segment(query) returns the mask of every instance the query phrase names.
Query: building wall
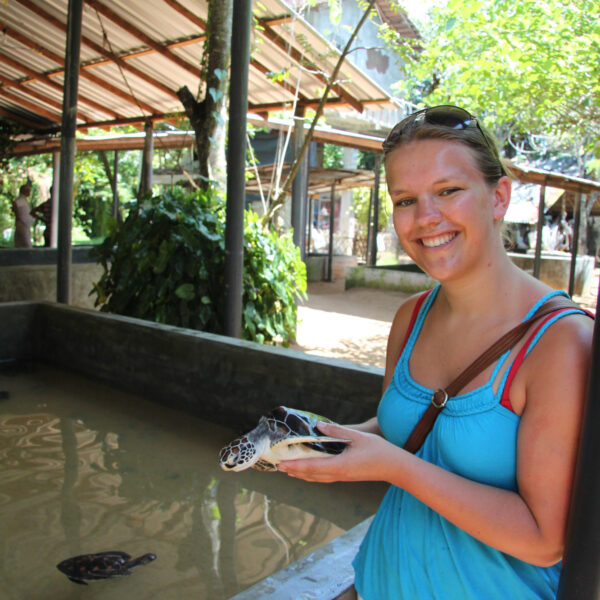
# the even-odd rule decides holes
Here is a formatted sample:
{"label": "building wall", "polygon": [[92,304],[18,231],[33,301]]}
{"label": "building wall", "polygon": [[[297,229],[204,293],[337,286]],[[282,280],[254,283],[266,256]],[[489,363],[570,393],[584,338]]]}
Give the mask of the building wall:
{"label": "building wall", "polygon": [[[347,59],[368,74],[379,85],[391,93],[391,84],[402,78],[402,72],[397,63],[397,56],[390,50],[384,47],[379,37],[377,24],[371,20],[367,20],[360,29],[354,46],[362,48],[351,53]],[[338,49],[342,50],[363,13],[356,0],[342,0],[342,14],[339,24],[332,24],[330,20],[330,11],[328,2],[318,2],[316,6],[309,8],[303,16],[316,29],[330,40]]]}

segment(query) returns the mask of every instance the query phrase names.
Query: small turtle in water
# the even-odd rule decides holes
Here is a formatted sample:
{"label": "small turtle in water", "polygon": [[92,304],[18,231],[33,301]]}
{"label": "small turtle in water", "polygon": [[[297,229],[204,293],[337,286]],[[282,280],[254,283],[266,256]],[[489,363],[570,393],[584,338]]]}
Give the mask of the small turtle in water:
{"label": "small turtle in water", "polygon": [[221,469],[228,471],[240,471],[251,467],[263,471],[278,471],[277,465],[280,461],[314,457],[325,457],[340,454],[350,442],[349,440],[326,436],[316,428],[318,421],[332,423],[329,419],[312,413],[280,406],[272,410],[260,418],[257,427],[243,436],[234,440],[221,450],[219,458]]}
{"label": "small turtle in water", "polygon": [[156,555],[152,554],[145,554],[135,559],[131,560],[131,556],[125,552],[117,551],[110,551],[93,554],[88,554],[75,556],[62,561],[56,567],[69,578],[68,579],[78,584],[87,585],[86,580],[97,580],[130,575],[132,569],[150,562],[156,559]]}

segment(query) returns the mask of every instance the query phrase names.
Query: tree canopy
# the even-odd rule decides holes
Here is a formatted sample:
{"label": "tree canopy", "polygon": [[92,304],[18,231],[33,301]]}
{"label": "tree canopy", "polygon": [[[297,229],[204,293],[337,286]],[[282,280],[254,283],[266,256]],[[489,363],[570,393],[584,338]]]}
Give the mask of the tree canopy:
{"label": "tree canopy", "polygon": [[411,100],[423,102],[429,105],[448,103],[461,105],[483,118],[503,138],[522,139],[531,134],[549,136],[579,150],[600,157],[600,3],[593,0],[449,0],[445,6],[432,9],[429,30],[424,32],[427,41],[417,43],[396,37],[388,30],[387,35],[401,54],[408,79],[398,84]]}

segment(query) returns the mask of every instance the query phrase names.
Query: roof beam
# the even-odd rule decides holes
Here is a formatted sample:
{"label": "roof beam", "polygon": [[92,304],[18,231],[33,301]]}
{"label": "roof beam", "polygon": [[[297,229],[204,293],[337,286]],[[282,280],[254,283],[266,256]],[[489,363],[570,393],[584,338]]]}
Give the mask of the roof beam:
{"label": "roof beam", "polygon": [[[272,28],[266,20],[257,18],[258,22],[263,29],[262,34],[285,52],[290,54],[291,58],[300,66],[305,65],[309,68],[314,71],[313,76],[323,83],[327,85],[328,81],[327,77],[322,73],[318,67],[311,62],[296,48],[290,44]],[[365,105],[355,98],[340,85],[336,83],[331,88],[346,103],[362,114]]]}
{"label": "roof beam", "polygon": [[[26,46],[41,54],[64,69],[64,61],[63,57],[35,42],[28,37],[13,29],[4,23],[0,23],[0,26],[5,34],[15,39]],[[154,109],[141,101],[139,101],[107,81],[92,74],[86,72],[86,67],[85,65],[80,68],[80,76],[87,79],[109,91],[114,95],[141,108],[153,113]]]}
{"label": "roof beam", "polygon": [[41,125],[23,117],[15,113],[2,108],[0,108],[0,116],[5,117],[8,119],[18,122],[32,129],[45,130],[46,126]]}
{"label": "roof beam", "polygon": [[519,181],[539,185],[553,187],[573,192],[588,193],[596,192],[600,191],[600,182],[564,175],[559,173],[551,172],[528,168],[522,168],[509,162],[508,168],[516,177]]}
{"label": "roof beam", "polygon": [[[122,151],[144,149],[145,136],[130,136],[126,135],[118,137],[110,136],[91,139],[77,138],[76,143],[77,151],[117,150]],[[19,142],[11,150],[11,154],[22,156],[51,152],[60,148],[60,138],[54,136],[53,138],[37,139]],[[193,132],[183,133],[179,135],[162,135],[163,132],[154,132],[153,139],[155,149],[177,149],[193,146],[195,139]]]}
{"label": "roof beam", "polygon": [[[58,90],[62,96],[63,86],[57,83],[45,74],[37,72],[23,64],[18,62],[0,50],[0,58],[2,61],[15,69],[24,73],[30,78],[13,84],[5,84],[10,87],[19,83],[25,85],[34,79],[42,82],[52,88]],[[114,111],[82,94],[79,94],[79,101],[90,106],[104,114],[112,115],[115,119],[121,116]]]}
{"label": "roof beam", "polygon": [[[9,86],[17,89],[26,95],[30,96],[45,104],[46,104],[58,110],[60,115],[62,112],[62,103],[52,99],[45,95],[31,88],[14,81],[0,74],[0,93],[3,93]],[[80,120],[86,120],[78,111],[77,116]]]}
{"label": "roof beam", "polygon": [[198,26],[202,31],[206,31],[207,26],[207,22],[188,9],[183,6],[176,0],[162,0],[169,6],[184,16],[191,22]]}
{"label": "roof beam", "polygon": [[[294,96],[298,95],[298,100],[302,103],[309,101],[305,96],[298,91],[296,87],[292,85],[288,82],[283,80],[273,80],[273,83],[275,83],[289,92]],[[265,66],[254,58],[250,58],[250,65],[265,75],[268,76],[271,71]]]}
{"label": "roof beam", "polygon": [[86,4],[94,9],[112,21],[120,27],[152,48],[185,70],[201,79],[201,71],[199,68],[173,53],[163,45],[157,42],[102,3],[98,0],[85,0]]}
{"label": "roof beam", "polygon": [[[81,41],[100,55],[105,57],[123,69],[128,71],[165,93],[177,98],[176,93],[160,82],[134,66],[126,63],[122,58],[107,50],[86,36],[82,34]],[[49,23],[66,34],[66,25],[61,21],[37,5],[30,0],[17,0],[20,4],[41,17]],[[151,106],[149,112],[156,113],[157,109]],[[94,63],[93,66],[107,63]]]}
{"label": "roof beam", "polygon": [[35,114],[39,114],[44,116],[53,122],[60,123],[62,117],[61,110],[54,112],[44,108],[39,105],[19,96],[18,96],[7,90],[0,88],[0,94],[21,106],[31,111]]}

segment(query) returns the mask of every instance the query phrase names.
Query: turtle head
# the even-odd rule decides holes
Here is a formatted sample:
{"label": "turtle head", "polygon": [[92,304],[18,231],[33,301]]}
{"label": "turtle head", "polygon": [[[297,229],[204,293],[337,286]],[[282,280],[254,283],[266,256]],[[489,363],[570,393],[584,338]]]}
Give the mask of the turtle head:
{"label": "turtle head", "polygon": [[263,446],[269,442],[265,434],[268,427],[266,420],[262,417],[257,427],[253,430],[245,435],[234,440],[221,449],[219,457],[219,463],[222,469],[226,471],[239,471],[247,469],[253,466],[258,460],[263,450]]}
{"label": "turtle head", "polygon": [[219,457],[219,462],[222,469],[226,471],[238,471],[246,469],[252,466],[258,458],[258,455],[255,444],[246,435],[235,440],[230,443],[221,450]]}

